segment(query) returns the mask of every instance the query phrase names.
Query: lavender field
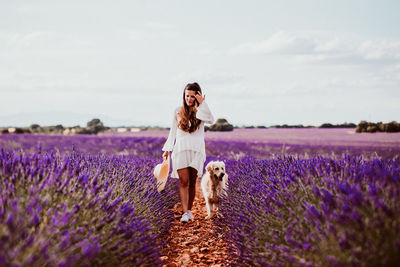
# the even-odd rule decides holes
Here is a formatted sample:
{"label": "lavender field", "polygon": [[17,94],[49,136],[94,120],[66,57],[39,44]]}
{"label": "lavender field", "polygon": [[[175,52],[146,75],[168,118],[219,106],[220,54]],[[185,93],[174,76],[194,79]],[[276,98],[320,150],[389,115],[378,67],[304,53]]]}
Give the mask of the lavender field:
{"label": "lavender field", "polygon": [[[348,129],[270,129],[244,129],[229,133],[206,133],[207,161],[217,159],[225,161],[229,175],[228,197],[223,200],[219,218],[214,222],[222,227],[224,236],[232,244],[230,256],[240,266],[391,266],[400,261],[400,134],[351,134]],[[56,266],[111,266],[126,265],[159,266],[163,264],[160,257],[166,234],[173,220],[171,208],[178,200],[176,180],[170,179],[165,190],[159,194],[151,170],[161,160],[161,148],[169,131],[144,131],[120,135],[86,136],[7,135],[0,135],[0,241],[0,265],[23,266],[30,264]]]}
{"label": "lavender field", "polygon": [[[292,129],[256,129],[236,129],[230,132],[206,132],[205,136],[207,143],[207,154],[213,156],[222,156],[230,158],[239,158],[246,155],[251,155],[258,158],[270,157],[279,154],[288,154],[306,156],[315,154],[332,155],[341,155],[344,153],[353,155],[376,156],[390,158],[400,154],[400,133],[394,133],[356,134],[354,129],[345,128],[327,129],[314,128]],[[113,135],[121,137],[143,137],[166,138],[168,135],[168,130],[148,130],[150,131],[133,132],[121,134],[110,133]]]}

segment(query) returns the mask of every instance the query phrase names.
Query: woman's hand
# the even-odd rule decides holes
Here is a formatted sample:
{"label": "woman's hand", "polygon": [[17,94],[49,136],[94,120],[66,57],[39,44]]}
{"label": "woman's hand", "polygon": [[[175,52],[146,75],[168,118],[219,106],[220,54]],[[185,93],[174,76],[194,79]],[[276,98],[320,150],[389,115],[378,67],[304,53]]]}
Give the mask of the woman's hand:
{"label": "woman's hand", "polygon": [[164,152],[162,157],[165,159],[167,159],[169,155],[169,151],[166,151]]}
{"label": "woman's hand", "polygon": [[203,97],[202,94],[199,92],[197,92],[195,96],[196,99],[200,106],[201,103],[202,105],[202,103],[205,99],[205,94]]}

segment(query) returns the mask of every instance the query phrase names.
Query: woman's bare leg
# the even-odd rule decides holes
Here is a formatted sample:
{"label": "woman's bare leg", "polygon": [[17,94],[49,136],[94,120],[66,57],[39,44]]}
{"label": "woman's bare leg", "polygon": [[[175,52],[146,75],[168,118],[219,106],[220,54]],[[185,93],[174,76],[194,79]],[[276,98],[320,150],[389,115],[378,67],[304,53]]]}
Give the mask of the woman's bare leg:
{"label": "woman's bare leg", "polygon": [[179,178],[179,193],[181,201],[183,213],[186,213],[188,209],[189,197],[189,188],[190,172],[189,168],[182,168],[184,169],[179,169],[177,170]]}
{"label": "woman's bare leg", "polygon": [[189,184],[189,193],[188,206],[188,210],[191,210],[192,208],[195,197],[196,190],[196,186],[197,170],[193,168],[189,167],[190,171]]}

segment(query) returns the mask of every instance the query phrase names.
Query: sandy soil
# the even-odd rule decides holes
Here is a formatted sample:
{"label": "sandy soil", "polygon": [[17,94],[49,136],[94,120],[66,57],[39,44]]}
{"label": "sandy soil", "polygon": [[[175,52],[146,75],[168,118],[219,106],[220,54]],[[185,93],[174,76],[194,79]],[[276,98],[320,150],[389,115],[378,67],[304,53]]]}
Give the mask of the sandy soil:
{"label": "sandy soil", "polygon": [[196,188],[196,196],[192,211],[196,219],[184,224],[179,221],[182,213],[181,203],[177,203],[174,208],[175,216],[174,224],[169,231],[167,243],[162,253],[162,259],[167,267],[176,266],[229,266],[229,262],[227,259],[227,249],[228,243],[223,240],[221,234],[214,231],[216,227],[212,220],[203,218],[207,217],[204,198],[202,194],[199,181],[198,180]]}

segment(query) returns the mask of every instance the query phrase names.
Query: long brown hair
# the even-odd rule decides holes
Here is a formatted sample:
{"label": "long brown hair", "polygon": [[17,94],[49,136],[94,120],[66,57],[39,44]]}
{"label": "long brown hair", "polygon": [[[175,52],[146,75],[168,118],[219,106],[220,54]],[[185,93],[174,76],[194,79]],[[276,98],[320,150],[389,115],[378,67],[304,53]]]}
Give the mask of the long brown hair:
{"label": "long brown hair", "polygon": [[[196,118],[197,109],[196,105],[192,107],[188,106],[186,103],[185,98],[185,94],[186,90],[188,90],[202,93],[201,89],[198,83],[194,82],[195,83],[190,83],[185,86],[183,93],[183,104],[178,114],[180,118],[179,122],[178,123],[178,127],[183,131],[191,133],[195,131],[200,127],[201,122],[202,121]],[[194,103],[198,103],[196,99]]]}

